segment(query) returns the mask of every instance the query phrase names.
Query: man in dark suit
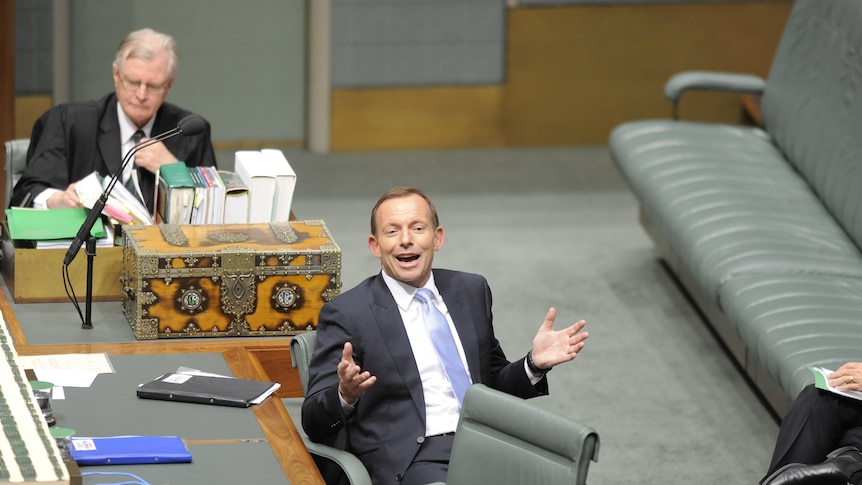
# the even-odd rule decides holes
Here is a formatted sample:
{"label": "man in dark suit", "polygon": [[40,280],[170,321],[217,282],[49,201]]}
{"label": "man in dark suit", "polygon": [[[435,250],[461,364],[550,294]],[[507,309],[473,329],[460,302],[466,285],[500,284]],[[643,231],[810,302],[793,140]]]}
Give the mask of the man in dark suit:
{"label": "man in dark suit", "polygon": [[384,194],[372,211],[368,247],[381,262],[382,271],[323,305],[318,322],[317,342],[310,365],[308,391],[302,407],[302,425],[311,440],[329,443],[346,427],[349,448],[366,466],[375,484],[421,484],[444,480],[460,411],[458,385],[437,346],[439,337],[429,337],[427,309],[415,296],[429,289],[434,307],[444,316],[457,344],[457,354],[472,383],[480,383],[526,399],[549,392],[545,373],[558,364],[572,360],[582,350],[587,334],[582,320],[558,332],[553,329],[556,311],[551,307],[533,341],[531,351],[523,358],[509,363],[495,336],[492,323],[491,290],[481,275],[432,268],[433,254],[443,246],[444,232],[432,203],[419,189],[399,187]]}
{"label": "man in dark suit", "polygon": [[[860,400],[817,388],[812,384],[802,390],[783,419],[767,475],[760,483],[764,485],[789,485],[794,484],[829,485],[862,484],[862,404]],[[826,376],[830,387],[839,392],[859,393],[862,389],[862,362],[848,362]]]}
{"label": "man in dark suit", "polygon": [[[120,44],[113,66],[115,92],[95,101],[59,105],[50,109],[35,122],[28,151],[26,170],[14,188],[10,202],[12,206],[26,205],[39,208],[80,207],[80,201],[75,190],[75,183],[96,170],[105,177],[116,173],[125,154],[138,143],[176,127],[178,122],[192,113],[164,102],[174,82],[178,59],[175,42],[171,36],[148,29],[143,29],[128,34]],[[192,136],[177,136],[142,149],[135,154],[133,163],[128,164],[121,179],[145,203],[152,214],[154,204],[155,174],[161,165],[181,160],[190,166],[214,166],[216,162],[208,122],[203,132]]]}

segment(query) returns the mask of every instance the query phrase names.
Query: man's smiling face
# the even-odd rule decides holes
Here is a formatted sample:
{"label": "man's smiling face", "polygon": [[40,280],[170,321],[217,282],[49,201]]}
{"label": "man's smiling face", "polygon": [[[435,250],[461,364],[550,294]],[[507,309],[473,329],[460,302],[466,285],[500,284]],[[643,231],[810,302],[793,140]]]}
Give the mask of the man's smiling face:
{"label": "man's smiling face", "polygon": [[442,227],[433,224],[430,206],[420,195],[410,194],[405,196],[386,200],[378,207],[376,215],[376,233],[369,236],[368,245],[373,254],[378,258],[385,273],[397,280],[415,287],[421,287],[429,280],[434,253],[442,247],[444,239],[444,232]]}

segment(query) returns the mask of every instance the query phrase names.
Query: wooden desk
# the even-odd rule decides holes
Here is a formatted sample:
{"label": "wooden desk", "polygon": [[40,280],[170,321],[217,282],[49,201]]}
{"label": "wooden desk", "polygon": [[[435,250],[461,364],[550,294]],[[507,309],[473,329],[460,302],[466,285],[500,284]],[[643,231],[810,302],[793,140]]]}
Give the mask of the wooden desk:
{"label": "wooden desk", "polygon": [[74,428],[78,436],[149,435],[177,435],[183,439],[193,456],[192,464],[181,464],[122,466],[83,466],[79,468],[84,475],[84,484],[99,483],[115,483],[123,480],[86,475],[91,472],[131,472],[150,483],[179,484],[242,483],[252,477],[259,483],[284,483],[285,475],[279,460],[270,444],[271,440],[261,427],[253,409],[227,407],[142,399],[136,397],[135,386],[160,374],[185,366],[227,375],[233,373],[221,353],[117,355],[110,357],[115,373],[98,375],[89,388],[65,388],[65,399],[54,401],[54,415],[59,425]]}
{"label": "wooden desk", "polygon": [[[302,396],[298,375],[291,366],[289,348],[290,338],[271,337],[257,338],[206,338],[163,341],[136,341],[130,328],[123,330],[124,321],[118,301],[101,303],[98,314],[101,321],[94,319],[94,329],[87,330],[72,326],[78,317],[70,301],[64,309],[63,304],[13,304],[4,284],[0,296],[0,306],[19,355],[38,355],[72,353],[106,353],[110,356],[156,354],[221,353],[234,376],[255,379],[272,380],[283,384],[278,394],[251,409],[262,431],[267,444],[275,455],[290,484],[324,484],[316,467],[280,398]],[[71,332],[86,332],[79,343],[30,343],[26,334],[35,330],[34,325],[51,334],[52,326]],[[124,331],[128,332],[128,339],[124,340]],[[210,407],[201,406],[203,412]],[[95,325],[102,325],[102,331]]]}

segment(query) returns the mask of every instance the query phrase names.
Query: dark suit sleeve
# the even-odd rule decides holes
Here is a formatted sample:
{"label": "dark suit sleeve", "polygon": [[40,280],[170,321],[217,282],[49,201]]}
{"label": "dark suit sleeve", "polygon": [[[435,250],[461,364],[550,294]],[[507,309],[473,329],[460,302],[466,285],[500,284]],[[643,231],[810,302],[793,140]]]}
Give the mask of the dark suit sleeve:
{"label": "dark suit sleeve", "polygon": [[209,122],[205,122],[205,128],[201,133],[191,136],[180,135],[166,141],[165,145],[178,160],[185,162],[187,166],[216,166],[216,160],[211,140],[211,128]]}
{"label": "dark suit sleeve", "polygon": [[[363,347],[356,344],[355,337],[344,323],[350,320],[333,302],[327,302],[321,309],[318,320],[317,341],[309,368],[308,385],[307,393],[302,405],[302,426],[311,441],[329,443],[346,424],[348,417],[344,415],[340,399],[337,392],[338,386],[337,366],[341,360],[344,343],[349,341],[354,343],[354,347],[357,351]],[[354,360],[361,363],[361,355],[355,352]]]}
{"label": "dark suit sleeve", "polygon": [[32,131],[26,170],[14,188],[10,201],[11,206],[18,206],[29,194],[34,197],[46,189],[51,188],[65,190],[73,179],[70,172],[71,164],[67,161],[69,154],[82,149],[95,158],[95,132],[72,142],[66,140],[76,140],[78,127],[89,126],[95,129],[98,112],[95,108],[85,107],[75,107],[74,122],[67,105],[60,105],[45,112],[35,123]]}

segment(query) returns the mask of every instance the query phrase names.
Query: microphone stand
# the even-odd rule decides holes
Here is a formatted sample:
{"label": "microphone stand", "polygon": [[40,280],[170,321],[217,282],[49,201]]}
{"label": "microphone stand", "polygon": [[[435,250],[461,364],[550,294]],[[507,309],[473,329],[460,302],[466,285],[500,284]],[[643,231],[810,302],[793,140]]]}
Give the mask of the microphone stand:
{"label": "microphone stand", "polygon": [[[87,218],[81,226],[66,255],[63,263],[65,272],[68,272],[68,267],[76,256],[82,245],[86,240],[87,266],[86,283],[87,293],[85,301],[85,317],[82,317],[82,329],[92,329],[92,294],[94,258],[96,254],[96,238],[90,234],[95,222],[101,215],[110,194],[134,154],[142,149],[182,133],[183,119],[176,127],[133,147],[124,157],[120,166],[91,209]],[[78,311],[79,317],[81,314],[73,290],[70,298]],[[71,287],[71,280],[67,282]]]}
{"label": "microphone stand", "polygon": [[87,262],[87,269],[86,292],[87,290],[85,312],[86,318],[82,324],[82,328],[87,329],[92,329],[92,322],[91,318],[92,314],[92,295],[94,258],[96,254],[96,237],[89,235],[86,246]]}

